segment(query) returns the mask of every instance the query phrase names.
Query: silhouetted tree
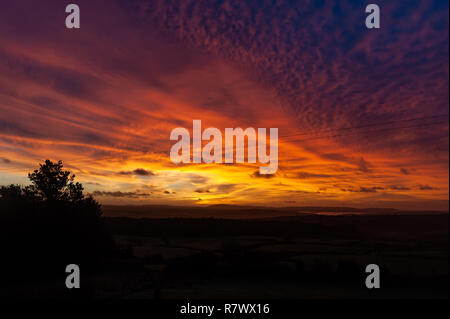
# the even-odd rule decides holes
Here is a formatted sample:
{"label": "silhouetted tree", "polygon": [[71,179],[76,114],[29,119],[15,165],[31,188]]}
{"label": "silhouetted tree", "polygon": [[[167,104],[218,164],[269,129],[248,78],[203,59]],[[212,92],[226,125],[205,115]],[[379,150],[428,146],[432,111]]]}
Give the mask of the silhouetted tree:
{"label": "silhouetted tree", "polygon": [[74,183],[75,175],[71,175],[70,171],[64,171],[62,161],[54,163],[47,159],[44,164],[40,164],[40,169],[28,174],[28,176],[32,183],[27,189],[31,193],[43,200],[50,201],[64,200],[65,201],[77,201],[83,199],[83,186],[79,183]]}
{"label": "silhouetted tree", "polygon": [[76,176],[65,170],[61,161],[55,163],[47,159],[39,168],[28,175],[32,185],[22,187],[18,185],[0,186],[0,250],[2,262],[0,266],[0,278],[2,273],[9,280],[16,278],[26,278],[27,269],[30,262],[37,262],[33,269],[39,269],[40,274],[64,274],[64,266],[70,263],[75,263],[87,265],[84,269],[97,269],[101,259],[105,256],[111,256],[116,250],[115,245],[111,237],[104,227],[100,218],[102,213],[101,206],[91,195],[85,196],[83,192],[83,185],[74,181]]}
{"label": "silhouetted tree", "polygon": [[6,208],[3,213],[20,210],[27,204],[45,204],[46,208],[65,205],[70,208],[83,208],[84,211],[89,210],[93,217],[99,217],[101,214],[101,205],[90,195],[86,197],[83,193],[84,187],[78,182],[74,182],[75,175],[68,171],[63,170],[62,160],[55,163],[47,159],[44,164],[40,164],[40,168],[27,175],[32,184],[28,186],[24,187],[18,185],[0,186],[0,207]]}

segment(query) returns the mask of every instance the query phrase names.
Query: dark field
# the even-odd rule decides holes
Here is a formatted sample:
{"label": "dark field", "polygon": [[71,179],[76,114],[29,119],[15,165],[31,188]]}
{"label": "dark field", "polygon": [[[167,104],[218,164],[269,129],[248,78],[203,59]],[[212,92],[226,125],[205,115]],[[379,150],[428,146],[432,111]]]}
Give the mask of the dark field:
{"label": "dark field", "polygon": [[[407,214],[394,211],[350,212],[346,209],[336,213],[348,213],[340,216],[330,216],[329,212],[321,215],[299,213],[295,216],[288,216],[292,209],[211,208],[200,211],[194,218],[187,208],[183,218],[161,218],[165,208],[133,208],[146,212],[146,218],[114,217],[114,209],[106,207],[103,219],[106,227],[112,234],[122,254],[121,259],[105,260],[101,270],[83,277],[82,297],[107,298],[288,298],[448,298],[448,239],[449,213],[421,213]],[[374,263],[381,267],[381,289],[368,290],[365,286],[365,266]],[[59,296],[55,291],[65,291],[62,285],[50,282],[32,288],[35,293],[42,291]],[[166,216],[175,216],[175,212],[182,212],[184,208],[167,208]],[[17,287],[11,291],[21,296],[21,289]],[[133,216],[136,211],[131,208],[126,210]],[[232,218],[224,219],[227,211]],[[242,209],[246,210],[247,215],[242,215]],[[215,210],[216,218],[210,217]]]}
{"label": "dark field", "polygon": [[[305,214],[304,209],[295,216],[286,216],[295,209],[275,209],[229,208],[222,206],[213,210],[209,208],[196,213],[188,210],[184,213],[191,218],[106,218],[106,223],[121,247],[130,251],[144,266],[149,277],[147,286],[130,293],[127,297],[138,298],[327,298],[424,298],[448,297],[448,214],[410,214],[389,210],[374,210],[368,211],[343,209],[339,211],[333,209],[334,214],[350,213],[350,215],[330,216],[330,210],[309,208],[309,212],[320,213],[324,215]],[[381,289],[376,291],[365,288],[365,266],[371,263],[379,264],[381,271]],[[209,216],[223,216],[227,213],[234,219],[214,218],[202,218]],[[170,208],[168,214],[179,212],[183,208]],[[161,216],[147,210],[146,217]],[[111,213],[106,207],[105,214]]]}

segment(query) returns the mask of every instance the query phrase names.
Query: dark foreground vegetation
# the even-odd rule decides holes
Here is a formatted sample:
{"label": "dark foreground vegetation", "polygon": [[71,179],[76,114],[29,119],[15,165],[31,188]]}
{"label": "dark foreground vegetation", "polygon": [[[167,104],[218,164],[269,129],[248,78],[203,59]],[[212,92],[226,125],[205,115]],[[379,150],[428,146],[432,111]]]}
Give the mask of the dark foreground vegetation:
{"label": "dark foreground vegetation", "polygon": [[[319,216],[312,215],[248,220],[243,219],[185,218],[155,219],[106,218],[105,222],[122,248],[127,249],[143,263],[150,276],[149,283],[133,293],[131,297],[154,298],[241,298],[448,298],[448,213],[435,215]],[[381,289],[374,291],[365,287],[365,266],[372,263],[379,265],[381,269]]]}
{"label": "dark foreground vegetation", "polygon": [[[287,208],[278,210],[213,206],[196,212],[193,208],[171,207],[107,207],[108,216],[130,215],[135,217],[102,217],[102,208],[92,197],[84,195],[82,186],[58,163],[47,161],[29,176],[32,185],[25,187],[14,185],[0,187],[0,296],[16,298],[144,298],[155,299],[178,298],[294,298],[448,298],[448,242],[449,214],[428,212],[408,214],[387,210],[344,210],[356,214],[343,216],[319,215],[322,209],[307,208],[310,214],[297,214],[295,209]],[[374,263],[381,267],[381,289],[370,290],[365,287],[365,266]],[[65,266],[73,263],[79,265],[81,270],[81,288],[69,290],[65,285]],[[143,215],[151,218],[135,218]]]}
{"label": "dark foreground vegetation", "polygon": [[32,185],[24,187],[18,185],[2,186],[0,190],[0,243],[1,261],[0,265],[1,295],[7,295],[17,287],[26,286],[31,283],[35,285],[50,280],[58,280],[64,285],[65,267],[69,264],[76,263],[88,273],[102,271],[101,266],[105,259],[117,255],[117,249],[112,238],[105,228],[101,219],[101,205],[92,198],[84,195],[82,185],[74,181],[75,176],[64,170],[61,162],[55,163],[48,160],[38,169],[28,175]]}

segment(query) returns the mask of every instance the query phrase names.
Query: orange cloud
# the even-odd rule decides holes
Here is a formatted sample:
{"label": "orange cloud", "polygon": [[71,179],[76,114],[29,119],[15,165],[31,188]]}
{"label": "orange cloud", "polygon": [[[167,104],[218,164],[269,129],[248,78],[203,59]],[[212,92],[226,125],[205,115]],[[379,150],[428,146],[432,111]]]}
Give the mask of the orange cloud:
{"label": "orange cloud", "polygon": [[[203,1],[192,5],[209,9],[203,18],[190,15],[185,4],[177,4],[180,8],[175,16],[167,14],[176,2],[144,9],[146,1],[134,1],[141,6],[111,4],[105,9],[98,1],[80,2],[83,12],[83,27],[76,32],[67,32],[61,25],[59,8],[26,1],[19,1],[0,11],[0,184],[26,182],[24,176],[46,158],[63,161],[102,203],[216,204],[221,203],[283,206],[291,205],[386,206],[413,209],[448,209],[448,124],[445,115],[448,111],[448,43],[448,31],[439,27],[443,17],[442,11],[433,8],[430,20],[421,30],[411,30],[405,35],[398,29],[398,41],[393,41],[390,34],[383,30],[376,36],[367,36],[352,30],[356,16],[351,15],[339,29],[331,12],[337,9],[326,3],[323,8],[310,8],[308,4],[298,4],[302,10],[293,10],[282,0],[275,8],[225,1],[221,9]],[[176,127],[191,128],[193,119],[201,119],[203,128],[250,127],[279,128],[279,170],[275,176],[265,179],[255,173],[257,165],[193,164],[176,165],[170,162],[170,131]],[[385,10],[396,13],[396,5],[388,5]],[[309,21],[308,25],[297,25],[296,21]],[[39,16],[44,10],[47,18],[43,21]],[[103,12],[100,19],[92,12]],[[312,12],[309,16],[301,16],[301,12]],[[352,4],[343,2],[343,10]],[[145,17],[152,17],[147,25]]]}

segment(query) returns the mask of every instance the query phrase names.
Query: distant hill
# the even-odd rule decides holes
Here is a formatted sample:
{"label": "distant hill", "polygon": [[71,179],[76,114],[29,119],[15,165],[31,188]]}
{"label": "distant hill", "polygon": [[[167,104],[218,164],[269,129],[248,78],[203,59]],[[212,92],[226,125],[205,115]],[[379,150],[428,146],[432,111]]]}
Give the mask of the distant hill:
{"label": "distant hill", "polygon": [[220,205],[200,206],[191,206],[137,205],[131,206],[107,205],[103,206],[104,216],[109,217],[151,218],[214,218],[237,219],[274,218],[285,217],[302,216],[310,214],[315,215],[327,215],[331,216],[348,215],[419,215],[442,214],[448,214],[448,212],[430,211],[402,211],[390,208],[367,208],[337,207],[276,207],[246,206],[219,204]]}

